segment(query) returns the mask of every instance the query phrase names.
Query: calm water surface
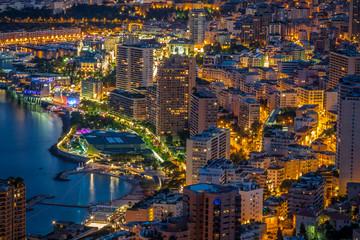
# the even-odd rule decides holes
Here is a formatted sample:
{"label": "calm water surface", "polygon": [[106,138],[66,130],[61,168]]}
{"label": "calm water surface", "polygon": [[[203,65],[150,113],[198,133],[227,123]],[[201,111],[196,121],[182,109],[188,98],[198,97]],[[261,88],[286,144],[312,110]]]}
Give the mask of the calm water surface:
{"label": "calm water surface", "polygon": [[[56,143],[62,132],[62,121],[57,115],[47,114],[40,106],[22,104],[7,96],[5,90],[0,90],[0,178],[7,178],[10,176],[19,176],[24,179],[27,187],[27,198],[43,194],[55,195],[54,199],[45,201],[67,204],[87,205],[93,203],[97,203],[120,197],[131,191],[131,184],[112,177],[90,174],[80,174],[71,176],[71,181],[67,182],[58,182],[53,179],[60,172],[67,170],[74,169],[77,165],[52,156],[48,150],[54,143]],[[50,232],[52,228],[51,224],[53,220],[69,220],[77,222],[83,221],[88,215],[87,209],[84,209],[36,205],[33,211],[27,212],[27,232],[37,234],[45,234]]]}

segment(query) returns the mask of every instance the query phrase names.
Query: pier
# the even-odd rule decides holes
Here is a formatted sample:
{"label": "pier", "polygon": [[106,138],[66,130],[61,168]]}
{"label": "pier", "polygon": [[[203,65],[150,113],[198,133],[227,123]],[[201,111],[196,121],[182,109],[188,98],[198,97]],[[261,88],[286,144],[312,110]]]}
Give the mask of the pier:
{"label": "pier", "polygon": [[26,207],[26,211],[30,211],[34,209],[32,207],[37,204],[41,203],[43,200],[48,199],[52,199],[55,197],[51,195],[39,195],[34,197],[33,197],[28,200],[27,201]]}
{"label": "pier", "polygon": [[60,181],[70,181],[70,179],[68,177],[73,174],[84,173],[99,173],[103,171],[105,169],[94,169],[82,168],[84,169],[76,170],[78,169],[66,171],[59,174],[55,177],[55,180]]}
{"label": "pier", "polygon": [[65,207],[81,208],[88,208],[91,206],[87,205],[78,205],[68,204],[52,203],[44,202],[40,202],[37,204],[42,205],[56,206]]}

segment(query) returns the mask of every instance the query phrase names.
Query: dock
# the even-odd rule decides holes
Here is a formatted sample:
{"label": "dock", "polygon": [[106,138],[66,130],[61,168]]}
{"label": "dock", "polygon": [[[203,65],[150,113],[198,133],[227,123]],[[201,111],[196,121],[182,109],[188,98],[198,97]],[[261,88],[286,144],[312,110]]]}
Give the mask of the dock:
{"label": "dock", "polygon": [[51,195],[39,195],[34,197],[33,197],[28,200],[27,199],[26,207],[26,211],[30,211],[34,209],[32,207],[37,204],[41,203],[43,200],[48,199],[52,199],[55,197]]}
{"label": "dock", "polygon": [[83,205],[67,204],[54,203],[44,202],[40,202],[37,204],[42,205],[54,206],[67,207],[82,208],[88,208],[91,206],[87,205]]}
{"label": "dock", "polygon": [[85,169],[77,170],[71,170],[60,173],[55,177],[55,180],[60,181],[69,181],[72,179],[68,178],[68,177],[73,174],[84,173],[99,173],[104,170],[102,169],[93,169],[83,168]]}

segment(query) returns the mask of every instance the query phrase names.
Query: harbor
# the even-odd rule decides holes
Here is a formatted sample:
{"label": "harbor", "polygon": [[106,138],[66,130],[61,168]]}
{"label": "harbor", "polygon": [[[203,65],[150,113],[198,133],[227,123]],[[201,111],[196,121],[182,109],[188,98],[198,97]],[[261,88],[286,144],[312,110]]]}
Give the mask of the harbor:
{"label": "harbor", "polygon": [[[3,113],[0,118],[0,131],[3,133],[0,139],[0,150],[7,153],[2,155],[2,159],[0,173],[3,178],[20,175],[27,184],[27,199],[42,195],[50,195],[55,197],[44,202],[74,205],[90,206],[96,204],[101,204],[112,199],[118,199],[125,196],[132,190],[133,186],[128,182],[121,179],[104,175],[87,173],[81,174],[73,174],[68,177],[72,180],[63,182],[54,180],[59,173],[74,169],[79,165],[54,156],[49,152],[49,148],[56,143],[63,132],[63,121],[57,113],[47,111],[39,105],[35,104],[26,104],[6,94],[6,90],[0,90],[0,109]],[[80,223],[89,217],[89,212],[88,208],[63,207],[51,205],[45,205],[35,204],[30,206],[33,210],[27,212],[27,231],[36,234],[46,234],[52,230],[52,221],[64,219]],[[22,152],[17,150],[22,148]],[[38,202],[34,200],[33,203]]]}

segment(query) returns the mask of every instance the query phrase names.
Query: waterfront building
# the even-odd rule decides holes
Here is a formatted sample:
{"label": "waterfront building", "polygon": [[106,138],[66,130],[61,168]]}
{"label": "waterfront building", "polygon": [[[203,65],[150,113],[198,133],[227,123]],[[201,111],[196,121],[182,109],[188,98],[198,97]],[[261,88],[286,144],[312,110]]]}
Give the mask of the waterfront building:
{"label": "waterfront building", "polygon": [[49,96],[52,90],[57,86],[69,86],[71,82],[70,76],[63,76],[56,74],[50,74],[42,73],[40,74],[20,75],[15,75],[13,81],[14,84],[20,85],[25,84],[23,85],[27,86],[25,91],[24,92],[24,93],[41,97],[45,97]]}
{"label": "waterfront building", "polygon": [[79,136],[79,140],[82,147],[87,154],[117,154],[121,153],[144,154],[151,152],[146,146],[145,142],[143,141],[141,137],[135,134],[125,132],[105,131],[95,130],[88,133],[83,134]]}
{"label": "waterfront building", "polygon": [[22,179],[18,178],[14,179],[10,178],[6,180],[0,180],[0,184],[1,188],[0,193],[0,202],[2,207],[0,211],[0,239],[7,239],[20,240],[25,238],[26,230],[26,188],[25,184]]}
{"label": "waterfront building", "polygon": [[53,101],[71,107],[76,107],[79,105],[80,101],[80,96],[79,92],[70,91],[64,90],[56,90],[53,96]]}
{"label": "waterfront building", "polygon": [[11,44],[15,44],[23,42],[42,41],[40,40],[47,41],[52,41],[59,40],[59,38],[64,37],[76,39],[80,37],[81,32],[81,28],[73,27],[75,28],[67,28],[49,29],[43,30],[27,31],[21,30],[23,31],[16,31],[4,32],[0,33],[0,42],[2,43]]}
{"label": "waterfront building", "polygon": [[206,14],[204,9],[193,9],[189,11],[189,15],[188,26],[190,33],[190,39],[194,41],[196,46],[197,45],[202,45],[204,44],[205,36],[205,32]]}
{"label": "waterfront building", "polygon": [[186,155],[186,185],[190,185],[198,183],[198,179],[199,171],[206,165],[209,160],[224,158],[229,159],[230,157],[230,132],[228,129],[216,128],[210,128],[206,130],[188,139],[187,138]]}
{"label": "waterfront building", "polygon": [[235,235],[238,230],[236,227],[238,223],[237,220],[240,216],[240,207],[241,201],[238,195],[238,189],[233,186],[226,186],[211,184],[197,184],[195,185],[185,186],[183,192],[184,211],[184,216],[187,220],[190,231],[190,240],[205,239],[209,239],[230,240],[235,239]]}
{"label": "waterfront building", "polygon": [[190,97],[193,87],[195,87],[195,61],[193,58],[183,57],[176,55],[165,60],[163,64],[159,67],[156,88],[155,104],[156,110],[156,134],[161,136],[167,134],[176,134],[183,131],[188,128],[188,124],[190,107]]}
{"label": "waterfront building", "polygon": [[118,45],[117,52],[116,80],[116,88],[127,91],[132,91],[137,88],[142,87],[153,86],[153,78],[154,56],[154,49],[152,46],[144,44],[134,44],[132,45]]}
{"label": "waterfront building", "polygon": [[146,119],[146,98],[144,95],[137,93],[125,91],[118,89],[116,89],[111,92],[110,91],[109,101],[108,99],[110,109],[114,112],[115,115],[118,114],[127,116],[133,119],[138,121],[142,121]]}
{"label": "waterfront building", "polygon": [[101,100],[102,98],[103,82],[99,80],[91,79],[81,80],[81,97],[96,100]]}
{"label": "waterfront building", "polygon": [[358,174],[360,171],[360,148],[357,146],[360,146],[360,97],[359,93],[360,87],[360,76],[346,76],[339,81],[338,100],[338,113],[336,142],[336,165],[339,170],[339,194],[346,194],[346,185],[350,182],[360,182],[360,175]]}
{"label": "waterfront building", "polygon": [[360,53],[352,51],[345,50],[339,51],[341,50],[334,52],[330,52],[329,61],[329,80],[327,88],[328,89],[336,88],[340,79],[348,75],[360,75]]}
{"label": "waterfront building", "polygon": [[218,100],[215,94],[209,91],[195,91],[191,95],[190,118],[190,136],[193,136],[211,127],[216,127],[217,125],[218,104]]}
{"label": "waterfront building", "polygon": [[305,209],[312,208],[320,210],[324,209],[324,191],[326,180],[319,174],[312,172],[305,174],[292,184],[289,190],[288,197],[288,206],[290,214],[295,214]]}

